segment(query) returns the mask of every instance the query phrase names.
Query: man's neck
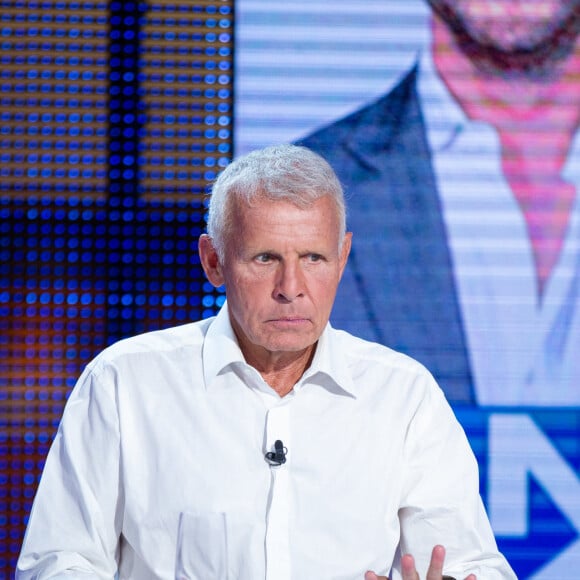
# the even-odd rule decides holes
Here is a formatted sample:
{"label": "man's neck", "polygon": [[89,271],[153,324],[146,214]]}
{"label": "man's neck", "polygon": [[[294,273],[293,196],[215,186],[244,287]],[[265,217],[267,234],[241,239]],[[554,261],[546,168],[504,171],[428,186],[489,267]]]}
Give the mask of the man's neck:
{"label": "man's neck", "polygon": [[562,173],[580,117],[580,42],[576,42],[575,49],[564,62],[555,63],[552,73],[535,74],[533,70],[525,72],[493,71],[487,62],[485,69],[479,67],[456,45],[456,40],[442,20],[433,16],[433,56],[436,69],[449,90],[469,118],[489,123],[497,129],[502,147],[502,169],[525,218],[534,255],[540,298],[547,281],[557,262],[561,251],[575,194],[575,187],[563,180]]}
{"label": "man's neck", "polygon": [[500,130],[516,130],[540,122],[557,128],[559,133],[565,130],[568,138],[578,126],[580,108],[580,37],[576,40],[575,48],[565,61],[555,62],[552,71],[536,74],[532,69],[525,72],[513,72],[500,68],[494,71],[489,63],[482,69],[460,49],[455,38],[445,23],[434,14],[432,22],[433,40],[433,55],[436,68],[442,79],[470,118],[491,123]]}
{"label": "man's neck", "polygon": [[287,352],[273,353],[259,347],[245,348],[240,344],[243,353],[247,363],[255,368],[260,374],[266,383],[282,397],[291,392],[304,373],[309,367],[312,361],[316,347],[316,344],[302,351],[296,352]]}

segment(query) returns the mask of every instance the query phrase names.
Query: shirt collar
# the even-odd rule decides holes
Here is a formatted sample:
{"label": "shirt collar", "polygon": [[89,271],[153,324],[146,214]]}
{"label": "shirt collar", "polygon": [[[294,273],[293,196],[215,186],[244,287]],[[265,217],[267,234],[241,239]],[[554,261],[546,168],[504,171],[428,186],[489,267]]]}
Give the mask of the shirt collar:
{"label": "shirt collar", "polygon": [[[471,130],[477,131],[480,139],[483,132],[496,134],[495,129],[490,125],[484,122],[471,120],[450,93],[444,82],[436,71],[431,50],[426,49],[422,51],[419,57],[417,87],[430,148],[435,153],[441,153],[453,147],[460,136]],[[580,131],[576,131],[562,174],[563,178],[578,184],[580,180]],[[580,198],[577,198],[573,214],[580,211]]]}
{"label": "shirt collar", "polygon": [[442,151],[453,145],[456,138],[472,123],[460,106],[450,94],[447,88],[435,69],[435,65],[430,50],[424,50],[420,56],[417,89],[419,94],[423,116],[427,129],[428,137],[431,148],[434,152]]}
{"label": "shirt collar", "polygon": [[[355,386],[353,382],[346,358],[341,350],[339,334],[328,323],[318,342],[316,351],[311,365],[296,385],[297,390],[307,383],[317,384],[333,394],[355,397]],[[250,368],[245,360],[230,322],[228,310],[226,301],[209,326],[204,342],[202,354],[204,382],[207,388],[212,384],[217,376],[238,366]]]}
{"label": "shirt collar", "polygon": [[211,385],[215,378],[229,367],[238,363],[246,365],[245,361],[229,319],[227,305],[226,301],[220,310],[209,326],[204,342],[202,355],[203,365],[204,382],[206,386]]}
{"label": "shirt collar", "polygon": [[[570,149],[562,174],[563,178],[573,181],[577,183],[580,182],[580,131],[576,131]],[[580,199],[577,195],[576,207],[580,209]]]}
{"label": "shirt collar", "polygon": [[338,395],[345,395],[356,398],[356,388],[352,378],[352,372],[348,364],[348,358],[340,343],[340,334],[328,323],[318,342],[317,347],[311,366],[307,369],[299,383],[316,383],[331,392]]}

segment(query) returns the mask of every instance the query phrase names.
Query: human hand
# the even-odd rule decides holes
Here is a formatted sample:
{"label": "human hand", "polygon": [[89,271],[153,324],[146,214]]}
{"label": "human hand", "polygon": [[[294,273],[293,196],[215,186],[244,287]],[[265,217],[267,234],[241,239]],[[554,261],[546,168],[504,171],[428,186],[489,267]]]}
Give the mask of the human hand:
{"label": "human hand", "polygon": [[[445,547],[438,545],[433,548],[430,563],[425,580],[443,580],[447,579],[452,580],[451,577],[442,575],[444,559],[445,559]],[[401,563],[402,567],[402,580],[420,580],[419,576],[416,570],[413,555],[407,554],[402,557]],[[364,580],[389,580],[387,577],[378,575],[371,571],[365,572]],[[476,580],[475,574],[471,574],[464,580]]]}

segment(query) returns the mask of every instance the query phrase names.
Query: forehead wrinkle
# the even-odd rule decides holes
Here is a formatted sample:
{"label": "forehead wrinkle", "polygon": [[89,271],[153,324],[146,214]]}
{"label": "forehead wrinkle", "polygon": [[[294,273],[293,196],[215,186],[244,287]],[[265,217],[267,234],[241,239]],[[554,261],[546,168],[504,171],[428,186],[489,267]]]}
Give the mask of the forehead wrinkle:
{"label": "forehead wrinkle", "polygon": [[[338,252],[338,240],[340,233],[339,220],[332,208],[321,206],[320,200],[304,209],[289,202],[264,200],[263,204],[243,205],[236,208],[236,220],[238,227],[238,236],[234,232],[231,238],[231,248],[237,255],[241,252],[258,253],[265,252],[276,254],[292,252],[298,255],[312,253],[327,255]],[[285,205],[289,212],[280,211]],[[315,211],[311,214],[312,205],[316,206]]]}

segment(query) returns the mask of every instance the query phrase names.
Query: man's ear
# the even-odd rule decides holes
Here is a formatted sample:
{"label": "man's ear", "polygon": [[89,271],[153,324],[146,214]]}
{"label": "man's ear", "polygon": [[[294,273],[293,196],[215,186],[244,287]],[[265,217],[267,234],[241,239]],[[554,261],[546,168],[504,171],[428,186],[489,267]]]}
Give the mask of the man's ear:
{"label": "man's ear", "polygon": [[212,240],[207,234],[202,234],[198,241],[198,250],[202,266],[206,276],[210,283],[216,288],[223,285],[225,281],[223,274],[222,266]]}

